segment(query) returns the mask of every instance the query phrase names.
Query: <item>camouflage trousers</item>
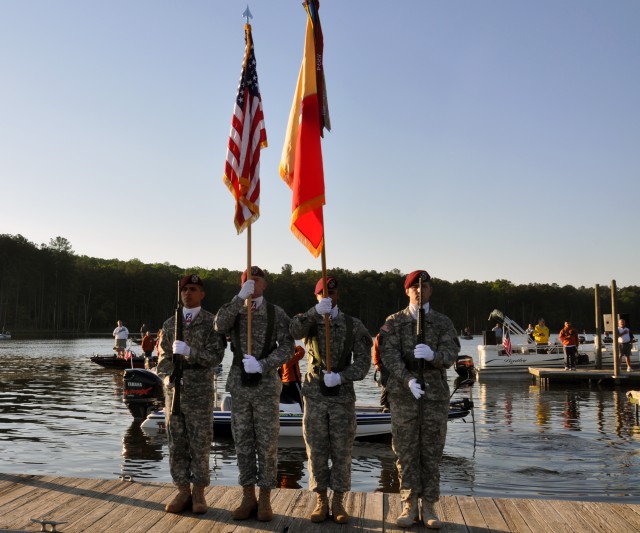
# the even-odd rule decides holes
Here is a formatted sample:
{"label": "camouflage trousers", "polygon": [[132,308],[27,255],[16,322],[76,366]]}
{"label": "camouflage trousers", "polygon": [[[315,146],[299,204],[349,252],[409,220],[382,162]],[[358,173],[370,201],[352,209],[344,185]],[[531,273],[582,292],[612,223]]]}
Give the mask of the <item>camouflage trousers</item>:
{"label": "camouflage trousers", "polygon": [[393,448],[397,459],[396,463],[399,475],[401,499],[405,501],[414,496],[420,497],[429,502],[436,502],[440,495],[440,463],[446,439],[449,401],[416,401],[410,393],[402,394],[390,394]]}
{"label": "camouflage trousers", "polygon": [[314,491],[325,490],[329,488],[337,492],[348,492],[351,487],[352,448],[356,432],[355,402],[340,403],[332,401],[331,397],[313,398],[305,397],[305,409],[303,417],[303,433],[306,445],[309,469],[309,490]]}
{"label": "camouflage trousers", "polygon": [[176,415],[170,415],[170,407],[172,403],[173,391],[165,389],[165,417],[168,439],[170,471],[173,480],[176,485],[183,485],[191,483],[205,486],[210,484],[210,478],[209,461],[211,444],[213,437],[213,394],[202,397],[190,397],[186,394],[181,394],[181,413]]}
{"label": "camouflage trousers", "polygon": [[275,488],[277,484],[277,462],[278,440],[280,426],[279,419],[279,395],[257,395],[255,390],[244,394],[236,389],[232,395],[231,416],[231,426],[236,452],[239,471],[239,485],[244,486],[257,484],[261,488]]}

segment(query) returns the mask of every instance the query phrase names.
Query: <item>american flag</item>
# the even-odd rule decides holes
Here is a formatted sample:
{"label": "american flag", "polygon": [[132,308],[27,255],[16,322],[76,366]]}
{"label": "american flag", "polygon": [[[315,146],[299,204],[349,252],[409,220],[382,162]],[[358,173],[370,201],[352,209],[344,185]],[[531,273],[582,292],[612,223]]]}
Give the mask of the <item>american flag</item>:
{"label": "american flag", "polygon": [[259,90],[255,56],[250,24],[245,24],[246,46],[242,70],[232,120],[223,180],[236,200],[234,223],[239,234],[259,217],[260,182],[259,177],[260,149],[267,146],[267,140],[261,98]]}
{"label": "american flag", "polygon": [[509,330],[505,327],[504,333],[502,345],[503,345],[505,352],[507,356],[511,356],[512,354],[512,344],[510,339]]}

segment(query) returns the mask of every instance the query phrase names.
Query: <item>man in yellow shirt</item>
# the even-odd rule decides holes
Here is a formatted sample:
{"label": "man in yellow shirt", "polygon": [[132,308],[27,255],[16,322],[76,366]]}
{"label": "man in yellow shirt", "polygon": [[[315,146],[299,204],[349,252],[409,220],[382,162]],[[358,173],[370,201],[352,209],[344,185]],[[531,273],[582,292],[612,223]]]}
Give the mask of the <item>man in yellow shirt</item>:
{"label": "man in yellow shirt", "polygon": [[544,346],[548,345],[549,337],[549,328],[545,324],[544,318],[540,318],[537,325],[535,327],[533,332],[533,336],[537,346]]}

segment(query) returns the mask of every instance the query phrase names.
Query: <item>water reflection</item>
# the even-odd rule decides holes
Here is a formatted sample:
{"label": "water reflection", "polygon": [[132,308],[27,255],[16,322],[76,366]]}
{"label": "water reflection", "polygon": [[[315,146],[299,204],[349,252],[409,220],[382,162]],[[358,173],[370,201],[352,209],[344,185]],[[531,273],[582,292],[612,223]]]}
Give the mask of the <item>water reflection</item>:
{"label": "water reflection", "polygon": [[580,431],[578,400],[578,393],[574,391],[566,391],[566,398],[564,413],[565,419],[564,427],[571,430]]}

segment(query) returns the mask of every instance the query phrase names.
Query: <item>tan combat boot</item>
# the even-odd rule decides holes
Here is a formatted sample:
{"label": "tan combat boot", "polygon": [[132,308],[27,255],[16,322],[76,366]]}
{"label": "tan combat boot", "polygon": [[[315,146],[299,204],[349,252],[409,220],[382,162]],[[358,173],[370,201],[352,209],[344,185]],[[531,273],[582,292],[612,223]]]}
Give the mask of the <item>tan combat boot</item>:
{"label": "tan combat boot", "polygon": [[441,524],[435,511],[435,506],[434,502],[430,502],[423,499],[422,502],[422,518],[424,523],[427,528],[434,529],[441,529]]}
{"label": "tan combat boot", "polygon": [[248,486],[243,486],[243,494],[241,503],[232,513],[232,518],[235,520],[246,520],[257,511],[258,503],[255,494],[255,488],[253,484]]}
{"label": "tan combat boot", "polygon": [[261,487],[259,490],[258,504],[257,517],[259,521],[271,521],[273,517],[273,512],[271,506],[270,500],[270,496],[271,490],[266,488]]}
{"label": "tan combat boot", "polygon": [[398,516],[396,520],[396,524],[401,527],[409,527],[413,525],[417,521],[419,509],[418,506],[417,496],[413,496],[403,502],[403,508],[402,513]]}
{"label": "tan combat boot", "polygon": [[201,485],[195,485],[194,483],[192,491],[192,512],[198,514],[205,514],[208,510],[208,505],[207,505],[204,493],[205,486]]}
{"label": "tan combat boot", "polygon": [[325,490],[317,491],[316,493],[317,501],[316,506],[310,516],[310,520],[315,523],[323,522],[327,517],[329,513],[329,505],[326,488]]}
{"label": "tan combat boot", "polygon": [[177,485],[178,493],[165,507],[165,512],[176,513],[180,513],[187,509],[191,506],[192,497],[189,483],[185,485]]}
{"label": "tan combat boot", "polygon": [[344,493],[334,491],[332,498],[331,507],[331,511],[335,522],[341,524],[347,523],[349,520],[349,516],[344,507],[343,503]]}

